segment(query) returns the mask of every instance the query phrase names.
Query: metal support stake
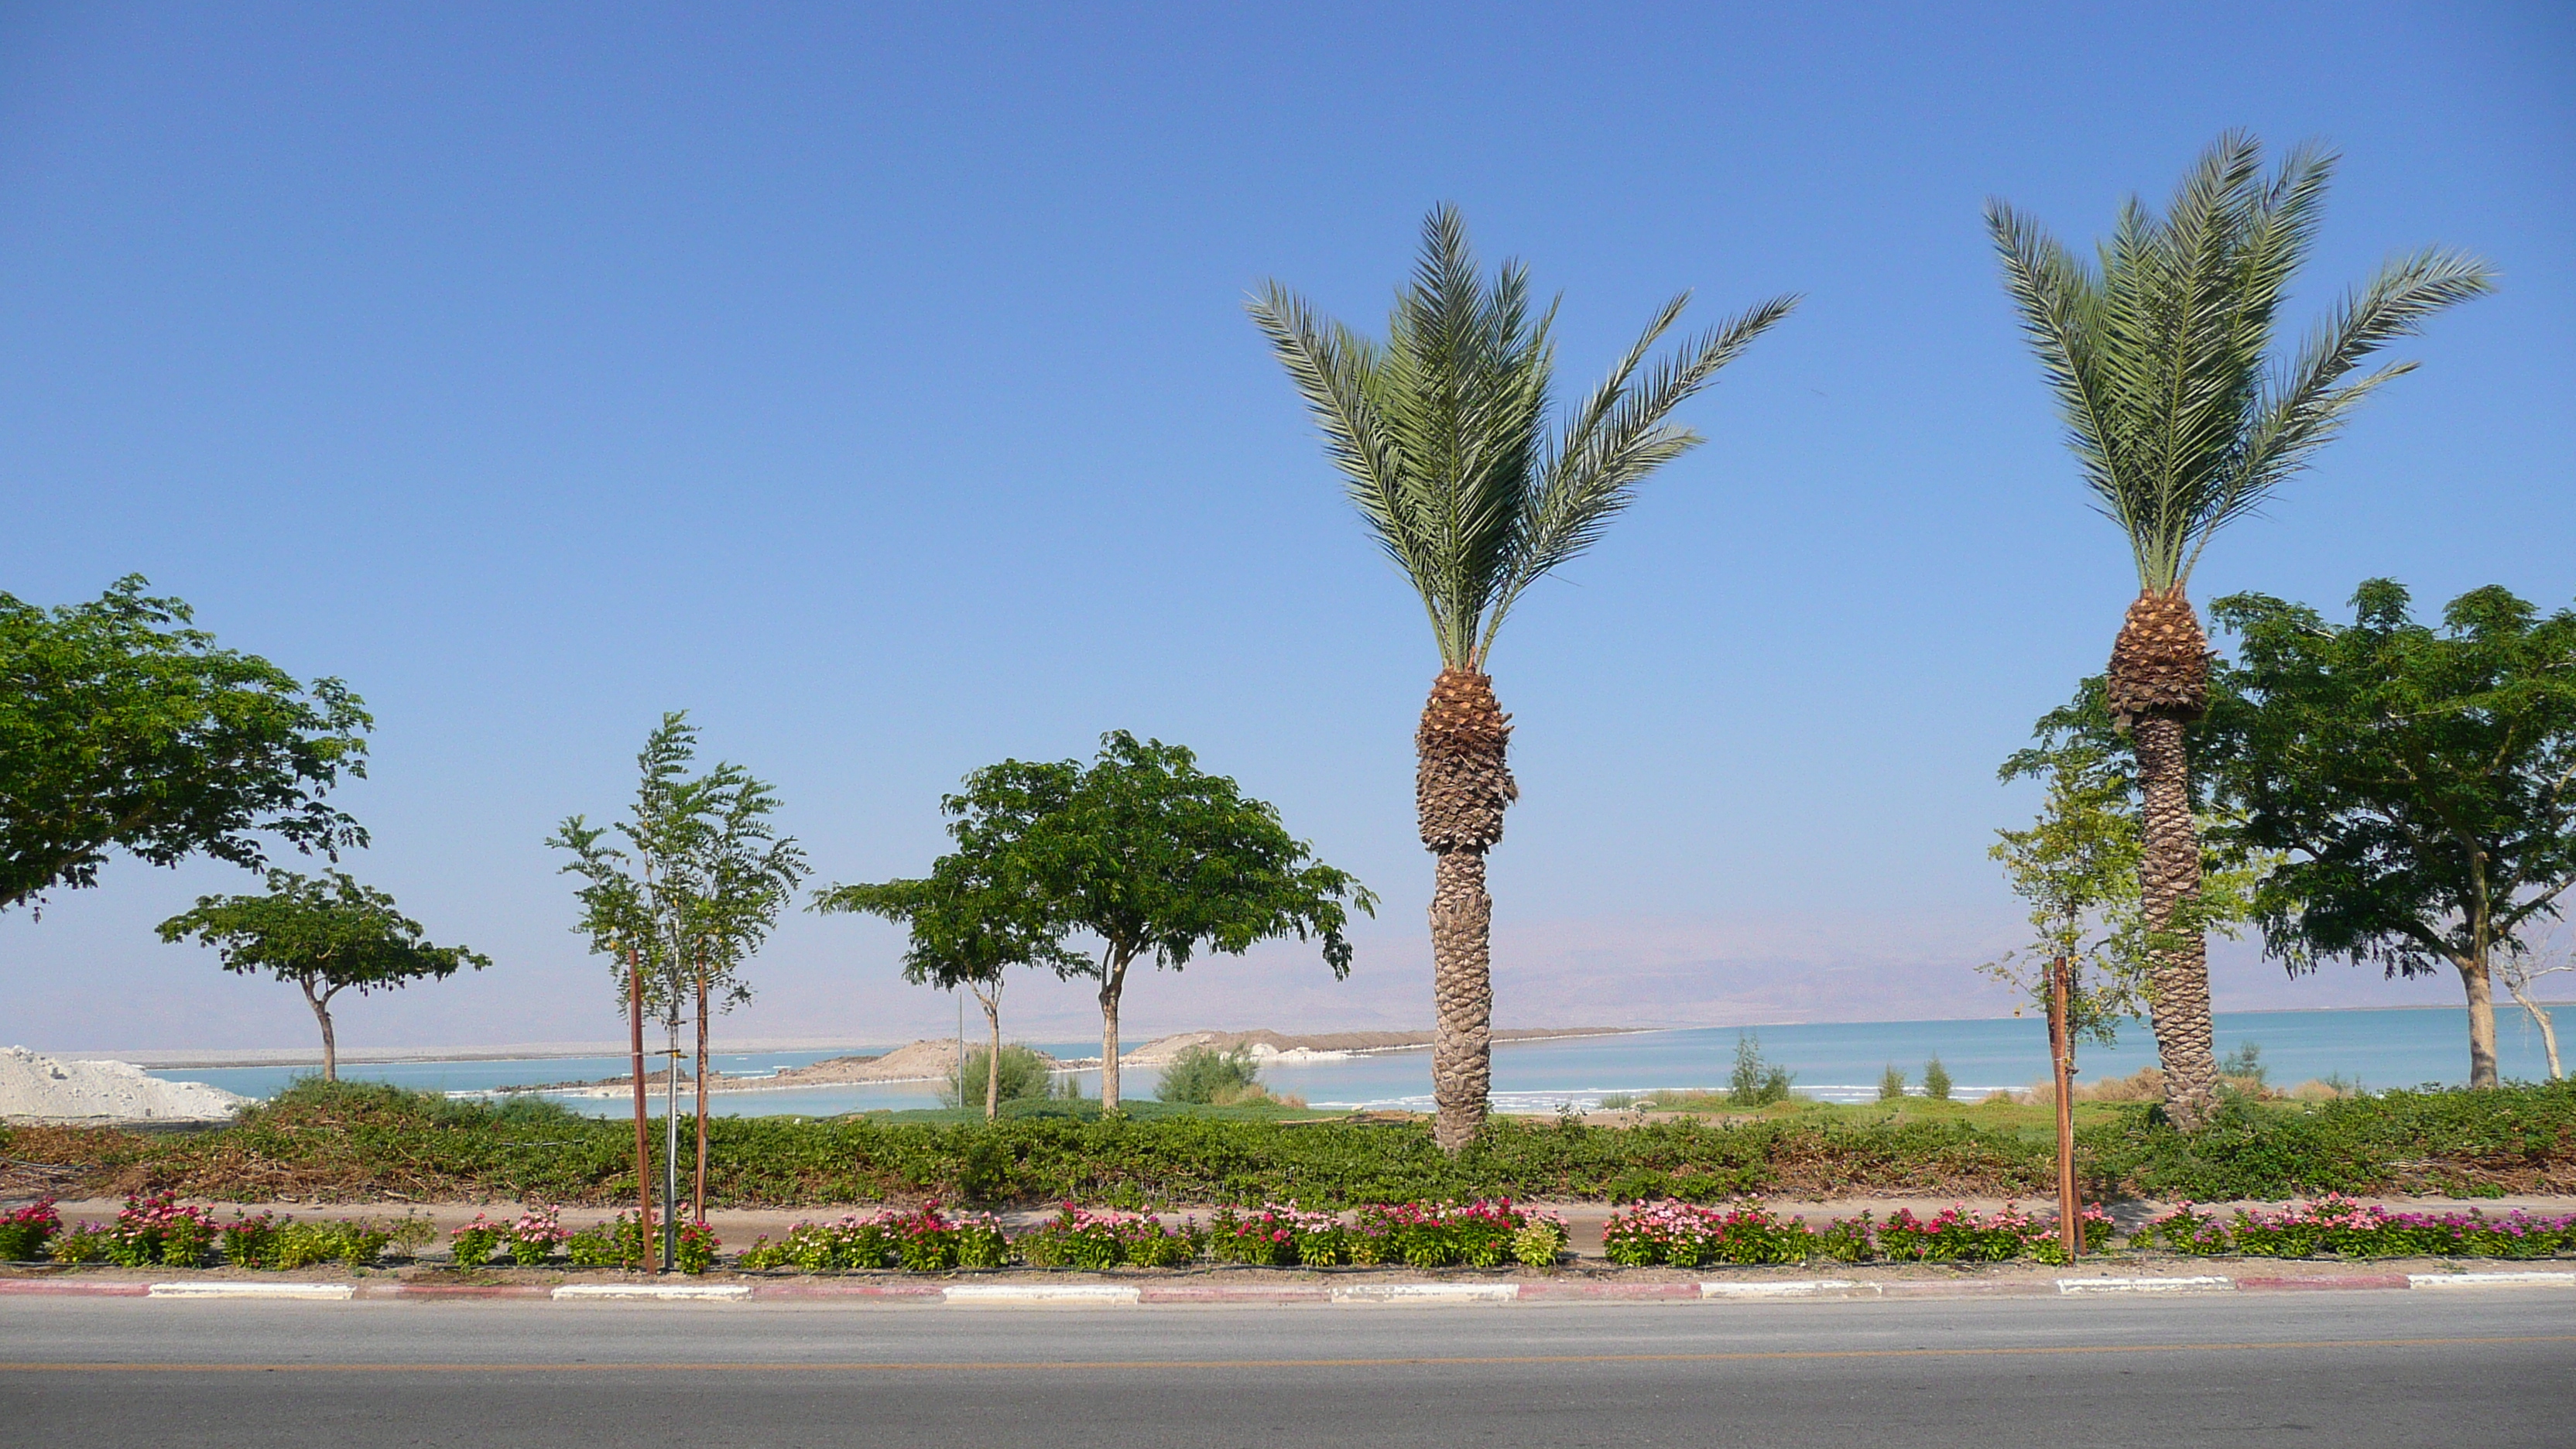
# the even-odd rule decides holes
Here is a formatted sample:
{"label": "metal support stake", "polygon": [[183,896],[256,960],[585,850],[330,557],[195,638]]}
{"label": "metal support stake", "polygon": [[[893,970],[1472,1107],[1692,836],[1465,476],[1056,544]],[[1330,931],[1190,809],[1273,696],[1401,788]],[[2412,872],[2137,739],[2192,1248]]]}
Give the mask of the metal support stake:
{"label": "metal support stake", "polygon": [[2058,1187],[2061,1242],[2071,1264],[2081,1253],[2082,1231],[2074,1162],[2071,1106],[2073,1048],[2069,1018],[2070,962],[2062,956],[2052,961],[2050,969],[2051,996],[2050,1031],[2055,1087],[2058,1158]]}

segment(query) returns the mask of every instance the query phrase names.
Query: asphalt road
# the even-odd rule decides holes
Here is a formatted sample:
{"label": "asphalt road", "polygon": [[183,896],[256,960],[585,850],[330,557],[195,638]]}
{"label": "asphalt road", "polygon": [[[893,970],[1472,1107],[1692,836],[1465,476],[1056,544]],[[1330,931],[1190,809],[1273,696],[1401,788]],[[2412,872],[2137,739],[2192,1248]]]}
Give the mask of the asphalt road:
{"label": "asphalt road", "polygon": [[692,1446],[1120,1446],[1124,1449],[1353,1445],[2019,1446],[2556,1446],[2576,1443],[2576,1292],[2562,1290],[2207,1295],[2194,1297],[1586,1306],[1195,1308],[856,1308],[833,1304],[229,1303],[0,1298],[0,1441],[31,1446]]}

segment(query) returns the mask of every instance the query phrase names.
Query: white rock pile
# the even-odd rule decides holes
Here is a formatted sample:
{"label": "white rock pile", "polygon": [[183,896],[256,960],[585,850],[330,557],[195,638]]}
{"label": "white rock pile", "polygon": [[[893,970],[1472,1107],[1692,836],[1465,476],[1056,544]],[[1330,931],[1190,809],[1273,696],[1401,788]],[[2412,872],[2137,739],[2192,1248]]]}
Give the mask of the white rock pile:
{"label": "white rock pile", "polygon": [[0,1048],[0,1120],[19,1122],[94,1123],[122,1121],[206,1121],[227,1119],[249,1099],[202,1083],[166,1081],[149,1076],[135,1064],[111,1060],[62,1061],[20,1047]]}

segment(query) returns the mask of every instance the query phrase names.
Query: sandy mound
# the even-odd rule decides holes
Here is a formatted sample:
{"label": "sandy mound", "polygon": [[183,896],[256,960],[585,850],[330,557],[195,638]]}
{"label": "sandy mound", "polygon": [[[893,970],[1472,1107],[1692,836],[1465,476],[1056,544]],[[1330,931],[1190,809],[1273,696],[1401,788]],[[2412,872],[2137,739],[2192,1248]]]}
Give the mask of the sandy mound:
{"label": "sandy mound", "polygon": [[228,1118],[249,1099],[200,1083],[165,1081],[147,1076],[141,1068],[121,1061],[59,1061],[19,1047],[0,1049],[0,1119],[15,1121],[216,1120]]}

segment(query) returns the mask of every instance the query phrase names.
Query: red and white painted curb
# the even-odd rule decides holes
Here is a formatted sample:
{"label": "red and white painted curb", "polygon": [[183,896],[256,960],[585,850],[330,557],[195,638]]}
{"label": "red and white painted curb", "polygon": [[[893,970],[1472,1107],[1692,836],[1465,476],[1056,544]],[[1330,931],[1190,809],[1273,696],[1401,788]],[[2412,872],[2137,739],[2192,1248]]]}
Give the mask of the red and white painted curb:
{"label": "red and white painted curb", "polygon": [[1118,1307],[1148,1305],[1449,1305],[1629,1302],[1782,1302],[1836,1300],[2380,1290],[2576,1289],[2576,1270],[2502,1270],[2441,1273],[2243,1276],[2157,1275],[1975,1280],[1715,1280],[1695,1282],[1609,1282],[1582,1280],[1289,1283],[1274,1284],[1001,1282],[956,1284],[797,1280],[751,1284],[630,1282],[472,1285],[224,1279],[176,1280],[154,1283],[58,1277],[0,1279],[0,1296],[299,1302],[543,1299],[558,1302],[641,1301],[713,1303],[835,1300],[858,1304],[982,1307]]}

